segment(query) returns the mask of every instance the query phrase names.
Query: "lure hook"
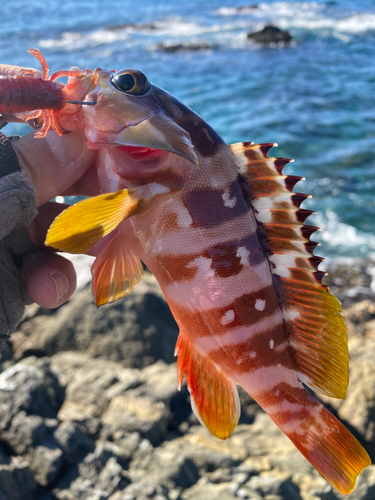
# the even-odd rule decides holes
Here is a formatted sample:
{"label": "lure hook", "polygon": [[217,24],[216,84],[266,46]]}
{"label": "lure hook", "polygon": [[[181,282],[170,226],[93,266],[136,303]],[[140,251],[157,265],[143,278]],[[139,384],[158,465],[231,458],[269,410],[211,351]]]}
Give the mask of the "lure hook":
{"label": "lure hook", "polygon": [[70,104],[87,105],[96,105],[97,103],[97,101],[91,101],[93,102],[86,101],[88,102],[80,101],[65,101],[65,103]]}

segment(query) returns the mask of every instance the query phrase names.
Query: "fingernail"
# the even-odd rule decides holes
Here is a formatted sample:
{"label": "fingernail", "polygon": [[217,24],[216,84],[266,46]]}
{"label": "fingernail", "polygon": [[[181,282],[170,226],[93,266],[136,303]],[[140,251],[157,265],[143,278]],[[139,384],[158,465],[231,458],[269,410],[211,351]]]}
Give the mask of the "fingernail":
{"label": "fingernail", "polygon": [[56,291],[56,302],[58,302],[61,298],[65,296],[68,291],[69,287],[69,283],[68,279],[64,274],[55,272],[48,275],[52,280],[54,283]]}

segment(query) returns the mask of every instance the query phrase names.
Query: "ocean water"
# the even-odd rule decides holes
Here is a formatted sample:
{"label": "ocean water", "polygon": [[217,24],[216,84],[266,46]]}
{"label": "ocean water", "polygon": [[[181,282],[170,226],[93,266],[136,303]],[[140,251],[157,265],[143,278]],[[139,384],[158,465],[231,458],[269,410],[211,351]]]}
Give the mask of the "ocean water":
{"label": "ocean water", "polygon": [[[304,176],[307,180],[298,184],[295,190],[314,195],[302,205],[318,213],[307,221],[323,229],[312,238],[322,243],[315,253],[331,259],[375,259],[375,0],[281,1],[265,1],[243,8],[249,0],[145,0],[138,2],[119,0],[103,4],[102,0],[37,0],[3,0],[0,30],[0,63],[38,67],[38,62],[25,51],[30,48],[41,49],[52,71],[78,66],[93,69],[97,67],[112,69],[135,67],[141,69],[151,81],[169,91],[197,112],[218,131],[228,143],[241,141],[276,142],[280,145],[273,155],[296,159],[284,170],[287,174]],[[246,34],[270,23],[289,31],[295,40],[290,47],[264,48],[258,47],[247,41]],[[161,51],[159,45],[202,43],[206,44],[207,49],[172,53]],[[7,133],[28,133],[27,125],[8,125]]]}

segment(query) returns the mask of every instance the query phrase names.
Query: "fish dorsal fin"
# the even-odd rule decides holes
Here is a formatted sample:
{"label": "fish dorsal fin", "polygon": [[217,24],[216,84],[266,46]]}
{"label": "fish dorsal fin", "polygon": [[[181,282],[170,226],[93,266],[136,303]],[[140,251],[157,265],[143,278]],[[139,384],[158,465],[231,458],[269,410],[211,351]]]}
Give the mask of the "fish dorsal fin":
{"label": "fish dorsal fin", "polygon": [[144,273],[142,263],[139,257],[128,242],[125,234],[121,229],[117,228],[108,238],[108,240],[98,255],[91,269],[92,277],[92,292],[98,307],[107,303],[116,301],[126,295],[130,294],[134,287],[142,278]]}
{"label": "fish dorsal fin", "polygon": [[317,269],[323,259],[312,254],[317,243],[309,241],[310,235],[319,228],[303,224],[312,211],[300,209],[300,204],[309,196],[292,192],[294,185],[303,178],[282,175],[282,168],[292,160],[280,158],[267,158],[267,152],[274,144],[237,143],[231,146],[239,173],[244,182],[258,225],[258,231],[273,274],[275,286],[283,313],[287,333],[301,381],[311,388],[331,397],[345,398],[348,381],[348,364],[347,331],[342,315],[339,301],[329,293],[328,288],[320,282],[325,274]]}
{"label": "fish dorsal fin", "polygon": [[185,378],[191,397],[191,406],[199,421],[216,437],[223,439],[228,438],[237,425],[240,414],[240,403],[236,384],[226,376],[224,372],[205,354],[200,352],[184,331],[180,331],[174,355],[178,355],[177,368],[178,372],[179,390]]}

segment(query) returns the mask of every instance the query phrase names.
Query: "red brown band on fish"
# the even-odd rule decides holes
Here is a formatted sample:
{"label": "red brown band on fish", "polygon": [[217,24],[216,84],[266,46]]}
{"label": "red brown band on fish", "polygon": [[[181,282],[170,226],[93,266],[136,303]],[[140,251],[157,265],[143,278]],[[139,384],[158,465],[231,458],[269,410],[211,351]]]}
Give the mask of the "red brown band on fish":
{"label": "red brown band on fish", "polygon": [[[265,261],[265,257],[262,251],[257,234],[253,233],[242,239],[235,241],[230,241],[215,245],[210,246],[202,253],[173,256],[163,254],[157,257],[157,261],[162,268],[168,269],[168,273],[164,273],[165,283],[192,281],[196,276],[198,272],[198,265],[197,260],[201,257],[211,260],[210,267],[216,276],[221,278],[225,278],[239,274],[246,267],[256,266]],[[177,216],[176,214],[174,219],[168,219],[174,224]]]}

